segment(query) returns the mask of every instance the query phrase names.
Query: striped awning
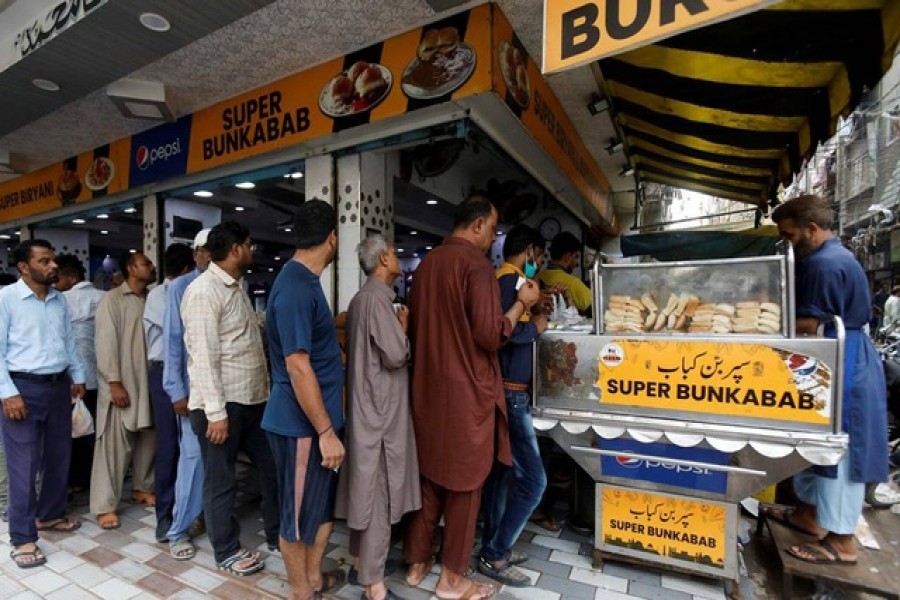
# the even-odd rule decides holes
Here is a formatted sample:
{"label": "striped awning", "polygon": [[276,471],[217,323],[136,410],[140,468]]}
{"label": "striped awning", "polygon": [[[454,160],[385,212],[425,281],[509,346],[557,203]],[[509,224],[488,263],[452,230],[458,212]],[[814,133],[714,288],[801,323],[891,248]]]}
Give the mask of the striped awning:
{"label": "striped awning", "polygon": [[774,196],[780,182],[787,184],[820,142],[834,135],[839,116],[846,116],[855,107],[864,91],[876,84],[891,65],[900,34],[900,0],[790,0],[732,20],[702,28],[598,62],[603,83],[637,175],[642,179],[760,205]]}

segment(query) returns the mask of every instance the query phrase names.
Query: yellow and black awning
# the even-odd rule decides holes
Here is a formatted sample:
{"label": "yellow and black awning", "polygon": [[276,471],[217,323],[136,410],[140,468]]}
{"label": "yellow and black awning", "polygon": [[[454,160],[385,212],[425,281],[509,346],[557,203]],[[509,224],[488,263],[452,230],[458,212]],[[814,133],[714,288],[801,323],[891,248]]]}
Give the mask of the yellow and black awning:
{"label": "yellow and black awning", "polygon": [[876,84],[891,65],[900,33],[900,0],[790,0],[732,20],[695,30],[598,62],[614,115],[639,178],[760,205],[774,196],[779,183],[787,184],[820,142],[834,134],[839,116],[846,116],[858,102],[863,92]]}

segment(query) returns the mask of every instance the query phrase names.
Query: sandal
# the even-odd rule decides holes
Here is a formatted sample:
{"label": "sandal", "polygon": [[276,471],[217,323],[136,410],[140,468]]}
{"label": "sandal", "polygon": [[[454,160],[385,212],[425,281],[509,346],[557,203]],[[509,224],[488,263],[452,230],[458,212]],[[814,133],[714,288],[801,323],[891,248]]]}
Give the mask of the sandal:
{"label": "sandal", "polygon": [[432,555],[429,559],[425,561],[425,567],[422,576],[415,580],[411,579],[408,572],[404,580],[405,584],[409,587],[418,587],[431,571],[435,564],[435,557]]}
{"label": "sandal", "polygon": [[116,529],[120,527],[120,523],[117,515],[114,511],[110,513],[105,513],[98,515],[97,520],[98,526],[106,530]]}
{"label": "sandal", "polygon": [[529,522],[533,523],[545,530],[554,533],[558,532],[562,529],[562,525],[552,517],[540,511],[535,511],[529,519]]}
{"label": "sandal", "polygon": [[817,538],[825,537],[817,532],[811,531],[794,523],[791,517],[794,513],[794,509],[788,508],[780,508],[776,506],[766,506],[760,508],[760,514],[766,519],[775,522],[801,534]]}
{"label": "sandal", "polygon": [[190,537],[186,536],[180,536],[177,540],[170,542],[170,555],[173,559],[181,561],[193,559],[196,554],[196,548],[192,543]]}
{"label": "sandal", "polygon": [[19,569],[28,569],[38,567],[44,565],[47,561],[46,557],[39,548],[35,545],[34,550],[29,551],[14,549],[10,552],[10,557]]}
{"label": "sandal", "polygon": [[[264,568],[264,562],[260,558],[258,554],[252,554],[248,551],[243,549],[225,560],[221,562],[217,563],[217,568],[236,576],[247,576],[258,572]],[[240,565],[245,562],[244,566]]]}
{"label": "sandal", "polygon": [[322,573],[322,587],[317,592],[321,594],[326,594],[331,593],[340,589],[344,586],[347,580],[347,575],[341,569],[334,569],[334,570]]}
{"label": "sandal", "polygon": [[514,550],[511,550],[509,556],[505,561],[511,565],[516,566],[523,564],[529,560],[529,557],[526,553]]}
{"label": "sandal", "polygon": [[496,568],[493,563],[481,557],[478,562],[478,571],[482,574],[495,580],[504,585],[512,587],[528,587],[532,585],[531,579],[524,573],[509,562]]}
{"label": "sandal", "polygon": [[464,593],[456,599],[441,596],[435,591],[433,596],[441,600],[484,600],[492,597],[498,592],[492,585],[480,583],[476,581],[471,581]]}
{"label": "sandal", "polygon": [[63,518],[54,519],[37,525],[37,531],[48,531],[64,533],[68,533],[73,532],[80,528],[81,522],[77,519],[71,519],[63,517]]}
{"label": "sandal", "polygon": [[797,559],[808,563],[817,564],[846,565],[854,565],[858,562],[856,558],[850,559],[843,559],[835,548],[827,541],[823,539],[816,543],[808,543],[791,547],[787,549],[788,554]]}
{"label": "sandal", "polygon": [[147,492],[141,491],[134,491],[132,495],[132,500],[137,504],[144,504],[149,507],[156,507],[156,497],[154,493]]}

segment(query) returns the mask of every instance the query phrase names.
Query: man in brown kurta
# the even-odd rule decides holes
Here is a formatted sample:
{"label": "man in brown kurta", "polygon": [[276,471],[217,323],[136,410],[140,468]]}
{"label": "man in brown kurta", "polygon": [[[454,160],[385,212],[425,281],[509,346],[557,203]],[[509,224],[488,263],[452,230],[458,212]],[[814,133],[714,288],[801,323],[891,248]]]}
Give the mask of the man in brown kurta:
{"label": "man in brown kurta", "polygon": [[406,560],[411,564],[406,582],[417,586],[433,565],[435,531],[440,520],[444,516],[443,567],[435,593],[441,599],[469,598],[475,600],[491,596],[493,586],[479,585],[466,579],[482,488],[495,458],[507,465],[511,464],[502,382],[497,353],[519,319],[540,297],[534,282],[523,282],[517,300],[505,315],[502,310],[497,280],[487,254],[496,236],[497,211],[486,198],[476,195],[462,202],[455,210],[453,232],[442,245],[428,254],[416,270],[410,300],[413,365],[412,397],[414,422],[421,476],[422,508],[411,520],[405,543]]}
{"label": "man in brown kurta", "polygon": [[98,394],[96,429],[96,444],[91,479],[90,502],[91,511],[98,515],[98,524],[105,529],[117,528],[119,523],[116,511],[128,466],[133,466],[133,499],[153,505],[155,438],[149,392],[148,367],[142,320],[148,285],[156,280],[156,270],[149,258],[142,253],[136,253],[123,260],[122,268],[128,275],[124,283],[108,292],[99,304],[95,318],[95,347],[97,360]]}
{"label": "man in brown kurta", "polygon": [[349,305],[347,316],[349,397],[346,434],[347,454],[339,480],[335,513],[338,518],[346,518],[351,531],[350,552],[358,561],[358,582],[367,587],[366,598],[370,600],[391,600],[397,597],[384,585],[384,569],[390,545],[391,525],[399,522],[403,515],[421,507],[419,472],[409,400],[407,324],[409,311],[402,306],[395,312],[392,302],[394,294],[391,286],[401,271],[395,249],[378,235],[363,240],[357,249],[360,263],[369,278]]}

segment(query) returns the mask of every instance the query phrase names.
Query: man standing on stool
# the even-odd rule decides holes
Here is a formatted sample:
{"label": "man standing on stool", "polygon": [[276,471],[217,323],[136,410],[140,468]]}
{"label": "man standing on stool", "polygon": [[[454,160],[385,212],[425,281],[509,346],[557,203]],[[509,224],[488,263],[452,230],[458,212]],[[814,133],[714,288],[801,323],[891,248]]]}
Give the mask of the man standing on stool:
{"label": "man standing on stool", "polygon": [[[22,276],[18,282],[0,291],[0,397],[2,401],[2,415],[0,419],[9,476],[9,530],[13,550],[10,556],[19,568],[32,568],[46,563],[47,559],[37,546],[38,530],[70,532],[81,526],[78,520],[66,518],[67,486],[71,447],[71,397],[84,397],[85,391],[83,369],[76,348],[67,305],[61,294],[50,286],[59,278],[53,247],[45,240],[29,240],[19,244],[10,256]],[[39,472],[42,480],[40,494],[35,497],[35,484]]]}
{"label": "man standing on stool", "polygon": [[849,434],[849,451],[835,467],[813,467],[794,476],[794,490],[801,502],[793,511],[766,510],[767,517],[814,536],[818,541],[790,547],[787,551],[797,559],[818,564],[856,564],[857,550],[854,533],[863,505],[866,483],[884,481],[888,475],[886,390],[883,369],[878,355],[869,338],[862,330],[871,318],[871,304],[867,278],[859,263],[831,232],[833,213],[829,203],[817,196],[806,195],[789,200],[775,209],[772,215],[782,238],[790,242],[797,256],[796,303],[797,334],[814,336],[820,323],[824,324],[826,337],[835,337],[834,327],[827,320],[832,315],[842,318],[846,332],[844,358],[844,389],[839,391],[843,396],[842,430]]}

